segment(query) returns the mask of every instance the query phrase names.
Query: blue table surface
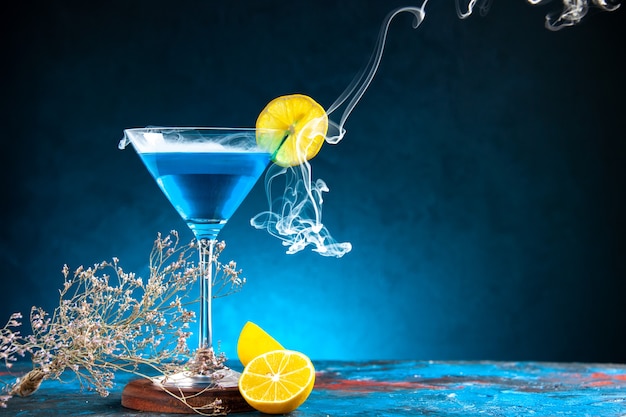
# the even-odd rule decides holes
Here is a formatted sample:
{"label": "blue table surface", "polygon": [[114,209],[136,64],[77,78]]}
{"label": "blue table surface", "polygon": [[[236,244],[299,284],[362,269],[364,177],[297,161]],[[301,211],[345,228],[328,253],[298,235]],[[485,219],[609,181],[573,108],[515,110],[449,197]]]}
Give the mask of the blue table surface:
{"label": "blue table surface", "polygon": [[[591,416],[626,417],[626,364],[610,364],[519,362],[495,362],[385,361],[357,362],[313,361],[317,371],[315,388],[307,401],[290,415],[297,417],[314,416],[342,416],[357,415],[390,416],[406,415],[417,416]],[[116,387],[106,399],[92,392],[82,392],[77,384],[71,380],[67,382],[45,381],[38,392],[27,398],[12,398],[5,409],[0,409],[0,415],[23,416],[110,416],[163,417],[171,414],[141,412],[125,409],[120,403],[122,388],[133,376],[116,375]],[[261,412],[241,413],[246,416],[261,416]],[[5,374],[0,377],[6,381],[10,376]]]}

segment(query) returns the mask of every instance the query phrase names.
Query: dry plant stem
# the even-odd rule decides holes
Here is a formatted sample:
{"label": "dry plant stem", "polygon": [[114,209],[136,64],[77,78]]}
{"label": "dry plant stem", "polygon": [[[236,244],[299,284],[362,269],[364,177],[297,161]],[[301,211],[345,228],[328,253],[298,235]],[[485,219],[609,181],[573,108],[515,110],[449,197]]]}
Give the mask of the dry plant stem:
{"label": "dry plant stem", "polygon": [[194,406],[187,401],[195,397],[200,396],[208,390],[215,388],[211,386],[208,386],[194,395],[185,394],[180,388],[177,389],[178,393],[173,392],[173,387],[163,388],[165,392],[175,398],[197,414],[205,416],[212,416],[228,414],[229,410],[222,405],[222,401],[218,398],[211,402],[200,407]]}
{"label": "dry plant stem", "polygon": [[[35,392],[46,379],[61,380],[66,371],[73,373],[82,387],[106,396],[112,388],[115,372],[127,372],[149,379],[152,373],[167,376],[187,371],[190,352],[187,343],[190,336],[189,325],[195,321],[195,313],[187,309],[193,302],[187,296],[198,276],[199,267],[191,261],[198,247],[197,241],[181,246],[176,230],[164,237],[158,234],[149,258],[149,276],[147,281],[120,268],[118,258],[96,264],[89,268],[79,267],[72,274],[66,265],[63,269],[64,283],[59,292],[59,304],[51,316],[41,308],[33,307],[29,318],[32,334],[22,335],[20,330],[22,314],[14,313],[0,332],[0,358],[8,368],[21,357],[30,357],[34,368],[21,378],[11,382],[0,381],[0,406],[4,407],[13,395],[28,396]],[[215,256],[217,268],[213,283],[217,290],[215,296],[225,296],[239,291],[246,282],[233,261],[223,265],[216,260],[225,246],[221,241],[216,246]],[[212,357],[217,364],[224,364],[224,355]],[[223,412],[218,403],[211,409],[211,413]]]}

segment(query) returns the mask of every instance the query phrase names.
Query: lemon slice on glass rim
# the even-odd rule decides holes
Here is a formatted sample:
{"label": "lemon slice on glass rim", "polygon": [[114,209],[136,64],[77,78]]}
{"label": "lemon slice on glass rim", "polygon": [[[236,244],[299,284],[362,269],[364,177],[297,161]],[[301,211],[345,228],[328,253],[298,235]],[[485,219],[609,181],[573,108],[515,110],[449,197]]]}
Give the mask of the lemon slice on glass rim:
{"label": "lemon slice on glass rim", "polygon": [[269,102],[259,115],[256,122],[256,140],[259,147],[270,153],[273,162],[284,167],[297,166],[311,159],[316,156],[325,140],[328,129],[328,117],[323,107],[310,97],[302,94],[292,94],[278,97]]}

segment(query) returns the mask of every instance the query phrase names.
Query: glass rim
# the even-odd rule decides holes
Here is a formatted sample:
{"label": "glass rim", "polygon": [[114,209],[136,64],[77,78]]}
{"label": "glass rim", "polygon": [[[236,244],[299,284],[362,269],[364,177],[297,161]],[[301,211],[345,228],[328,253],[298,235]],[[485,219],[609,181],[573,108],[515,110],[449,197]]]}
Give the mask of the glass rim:
{"label": "glass rim", "polygon": [[122,129],[125,131],[136,131],[163,130],[182,131],[187,130],[210,131],[242,131],[246,132],[267,131],[279,131],[282,129],[268,128],[246,127],[230,127],[208,126],[148,126],[144,127],[138,127]]}
{"label": "glass rim", "polygon": [[118,144],[118,149],[124,149],[131,144],[138,153],[155,152],[159,149],[165,149],[170,147],[174,144],[186,143],[191,144],[209,143],[234,146],[239,141],[246,140],[245,147],[243,142],[234,147],[241,149],[259,149],[258,144],[259,137],[267,135],[272,136],[284,134],[284,130],[278,129],[255,128],[247,127],[205,127],[183,126],[149,126],[145,127],[128,128],[123,130],[124,135]]}

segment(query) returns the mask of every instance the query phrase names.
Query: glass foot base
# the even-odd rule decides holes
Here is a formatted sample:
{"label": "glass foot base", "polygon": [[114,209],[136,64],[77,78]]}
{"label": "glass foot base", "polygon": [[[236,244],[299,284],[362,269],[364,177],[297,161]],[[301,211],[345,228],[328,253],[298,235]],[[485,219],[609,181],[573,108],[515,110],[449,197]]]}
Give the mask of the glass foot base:
{"label": "glass foot base", "polygon": [[230,369],[224,365],[225,358],[216,356],[212,348],[201,348],[196,351],[192,359],[187,363],[185,371],[177,374],[164,377],[153,378],[154,383],[169,387],[193,387],[218,388],[237,387],[240,373]]}
{"label": "glass foot base", "polygon": [[200,375],[188,372],[184,372],[164,377],[153,378],[152,381],[154,384],[161,385],[165,387],[194,387],[211,389],[215,388],[219,389],[228,388],[237,388],[240,373],[229,368],[225,367],[214,371],[210,374]]}

